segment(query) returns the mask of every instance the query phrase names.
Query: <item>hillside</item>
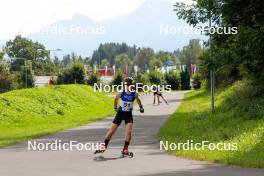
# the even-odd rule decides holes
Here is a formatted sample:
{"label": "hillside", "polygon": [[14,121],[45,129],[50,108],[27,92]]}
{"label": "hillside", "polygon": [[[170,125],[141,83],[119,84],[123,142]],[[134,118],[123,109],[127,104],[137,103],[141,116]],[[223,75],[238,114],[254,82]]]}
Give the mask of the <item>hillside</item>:
{"label": "hillside", "polygon": [[68,128],[80,125],[103,118],[113,113],[112,106],[112,99],[98,92],[94,93],[92,88],[85,85],[61,85],[59,86],[55,86],[40,88],[17,90],[2,94],[0,94],[0,147],[1,147],[31,138],[48,134]]}
{"label": "hillside", "polygon": [[209,150],[209,147],[204,150],[181,150],[169,151],[169,153],[188,158],[213,162],[236,165],[263,168],[264,166],[264,119],[264,97],[254,86],[242,82],[238,82],[232,87],[217,92],[217,106],[214,115],[210,111],[210,94],[204,90],[187,93],[183,102],[178,110],[170,118],[161,129],[159,135],[161,140],[175,143],[184,142],[188,140],[193,140],[194,143],[200,143],[203,141],[208,141],[215,144],[220,143],[237,143],[237,150]]}

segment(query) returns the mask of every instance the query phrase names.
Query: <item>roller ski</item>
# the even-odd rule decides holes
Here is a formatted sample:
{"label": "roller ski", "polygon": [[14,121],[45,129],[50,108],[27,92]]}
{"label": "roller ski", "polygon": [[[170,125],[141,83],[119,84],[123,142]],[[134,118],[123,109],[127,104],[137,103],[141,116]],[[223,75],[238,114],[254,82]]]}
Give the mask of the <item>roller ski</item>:
{"label": "roller ski", "polygon": [[106,145],[103,143],[102,143],[99,148],[99,149],[94,152],[94,154],[104,153],[106,149]]}
{"label": "roller ski", "polygon": [[128,149],[129,148],[124,148],[122,152],[121,153],[121,158],[127,157],[131,158],[135,157],[134,156],[133,152],[129,152]]}

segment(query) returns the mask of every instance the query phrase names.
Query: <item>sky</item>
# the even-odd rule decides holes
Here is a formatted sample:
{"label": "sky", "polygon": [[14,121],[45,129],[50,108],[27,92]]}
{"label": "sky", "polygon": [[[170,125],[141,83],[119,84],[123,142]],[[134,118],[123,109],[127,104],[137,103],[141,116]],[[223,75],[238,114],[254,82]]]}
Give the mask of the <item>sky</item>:
{"label": "sky", "polygon": [[[102,20],[124,15],[131,13],[135,10],[147,0],[0,0],[1,7],[0,14],[0,20],[1,24],[0,33],[0,40],[6,40],[11,38],[17,34],[27,35],[26,34],[34,33],[47,26],[60,20],[71,19],[74,14],[78,13],[89,17],[94,20]],[[190,0],[181,0],[190,4]],[[174,0],[179,2],[180,0]]]}

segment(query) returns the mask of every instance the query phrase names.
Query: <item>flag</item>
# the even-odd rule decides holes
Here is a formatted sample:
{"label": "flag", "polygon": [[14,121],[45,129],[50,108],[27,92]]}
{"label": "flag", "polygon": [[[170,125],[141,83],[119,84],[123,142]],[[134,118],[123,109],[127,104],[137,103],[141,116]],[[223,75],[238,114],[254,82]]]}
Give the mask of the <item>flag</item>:
{"label": "flag", "polygon": [[194,74],[195,74],[197,70],[197,67],[194,63]]}
{"label": "flag", "polygon": [[197,68],[195,64],[191,64],[191,70],[192,74],[195,74]]}
{"label": "flag", "polygon": [[128,65],[126,63],[125,67],[126,71],[126,77],[128,77]]}
{"label": "flag", "polygon": [[116,76],[116,66],[114,64],[113,67],[114,76]]}
{"label": "flag", "polygon": [[134,67],[135,76],[137,76],[138,68],[137,64],[136,66],[135,64]]}
{"label": "flag", "polygon": [[97,70],[96,65],[94,65],[94,74],[96,74]]}
{"label": "flag", "polygon": [[107,66],[105,66],[105,76],[107,76],[107,72],[108,70]]}

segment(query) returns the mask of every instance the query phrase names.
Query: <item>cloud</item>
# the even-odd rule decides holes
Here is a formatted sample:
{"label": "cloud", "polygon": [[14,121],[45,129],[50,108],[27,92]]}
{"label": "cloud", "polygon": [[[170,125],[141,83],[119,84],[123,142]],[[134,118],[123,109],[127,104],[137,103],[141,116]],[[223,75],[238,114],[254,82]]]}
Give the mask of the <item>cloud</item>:
{"label": "cloud", "polygon": [[78,13],[89,17],[95,20],[101,20],[129,13],[136,9],[136,8],[142,4],[145,0],[95,0],[30,0],[3,0],[1,2],[0,19],[1,23],[0,34],[0,39],[7,39],[19,33],[23,35],[24,34],[33,33],[48,25],[53,23],[59,20],[66,19],[70,19],[74,14]]}
{"label": "cloud", "polygon": [[34,33],[47,26],[59,20],[71,19],[74,14],[78,13],[89,17],[95,20],[101,20],[131,13],[143,3],[147,0],[1,0],[0,21],[1,21],[0,36],[0,40],[12,38],[15,35],[20,34],[25,35],[30,33]]}

